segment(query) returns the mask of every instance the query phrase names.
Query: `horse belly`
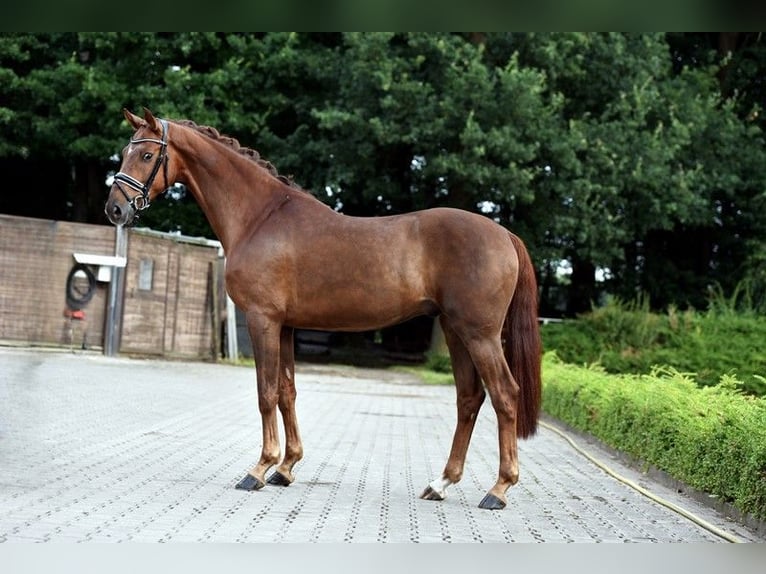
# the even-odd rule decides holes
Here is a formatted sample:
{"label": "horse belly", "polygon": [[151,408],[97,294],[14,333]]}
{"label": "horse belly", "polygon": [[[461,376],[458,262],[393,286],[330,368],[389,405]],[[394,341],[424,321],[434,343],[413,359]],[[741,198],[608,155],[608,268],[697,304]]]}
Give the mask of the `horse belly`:
{"label": "horse belly", "polygon": [[415,316],[426,314],[432,315],[437,313],[438,309],[432,299],[428,297],[421,286],[405,282],[386,281],[380,278],[369,277],[361,281],[354,281],[352,276],[322,288],[317,285],[309,289],[300,290],[296,300],[289,310],[286,322],[296,327],[310,329],[354,331],[362,331],[380,328],[401,322]]}

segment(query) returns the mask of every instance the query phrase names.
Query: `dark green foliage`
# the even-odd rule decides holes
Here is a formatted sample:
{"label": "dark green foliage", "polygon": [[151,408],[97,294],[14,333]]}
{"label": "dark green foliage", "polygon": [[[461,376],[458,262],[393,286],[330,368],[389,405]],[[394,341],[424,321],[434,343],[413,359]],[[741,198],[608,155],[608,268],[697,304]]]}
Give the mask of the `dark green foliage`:
{"label": "dark green foliage", "polygon": [[[130,134],[119,110],[126,106],[138,112],[145,105],[164,118],[188,118],[239,139],[332,206],[351,215],[382,215],[441,205],[477,210],[513,229],[527,242],[543,286],[543,310],[580,314],[605,293],[626,298],[645,291],[653,309],[703,307],[709,285],[718,284],[729,297],[744,278],[766,283],[766,217],[766,158],[762,79],[766,65],[766,41],[761,33],[664,34],[660,33],[301,33],[124,32],[0,33],[0,171],[25,182],[23,193],[0,194],[0,212],[102,223],[106,183]],[[195,235],[212,233],[192,200],[167,198],[144,213],[143,225]],[[556,273],[564,260],[573,273],[564,281]]]}
{"label": "dark green foliage", "polygon": [[563,362],[551,352],[544,361],[544,382],[543,405],[545,412],[599,438],[610,445],[666,472],[694,488],[717,496],[759,519],[766,519],[766,399],[745,396],[738,392],[739,382],[727,375],[715,386],[699,388],[690,377],[672,369],[657,369],[647,375],[609,375],[597,368],[576,367]]}
{"label": "dark green foliage", "polygon": [[647,374],[657,365],[668,365],[682,372],[694,374],[694,380],[701,386],[717,385],[723,375],[735,375],[744,392],[758,396],[766,396],[766,320],[754,312],[730,312],[725,302],[720,301],[705,312],[669,310],[665,314],[651,313],[646,304],[613,302],[571,321],[546,325],[541,329],[546,350],[554,350],[563,361],[576,364],[600,364],[608,373],[624,373]]}

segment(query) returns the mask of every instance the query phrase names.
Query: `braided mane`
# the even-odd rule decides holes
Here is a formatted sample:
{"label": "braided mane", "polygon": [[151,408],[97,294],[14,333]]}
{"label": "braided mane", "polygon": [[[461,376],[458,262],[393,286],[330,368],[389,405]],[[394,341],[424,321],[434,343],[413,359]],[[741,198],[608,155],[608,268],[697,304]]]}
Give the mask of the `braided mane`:
{"label": "braided mane", "polygon": [[293,180],[292,177],[279,174],[276,168],[271,162],[264,160],[256,150],[247,147],[241,146],[237,139],[229,136],[223,135],[214,127],[206,126],[201,126],[190,120],[173,120],[178,124],[192,129],[202,134],[231,148],[238,153],[253,161],[266,170],[274,177],[293,188],[303,191]]}

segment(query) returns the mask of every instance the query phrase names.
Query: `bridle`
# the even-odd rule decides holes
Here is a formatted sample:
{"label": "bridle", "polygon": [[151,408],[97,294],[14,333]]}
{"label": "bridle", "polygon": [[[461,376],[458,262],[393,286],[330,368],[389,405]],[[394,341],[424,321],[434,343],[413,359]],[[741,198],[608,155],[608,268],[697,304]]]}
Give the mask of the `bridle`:
{"label": "bridle", "polygon": [[[165,183],[165,188],[168,188],[168,159],[167,150],[168,124],[166,120],[160,119],[162,130],[162,134],[161,139],[149,138],[131,139],[129,143],[133,144],[147,142],[157,143],[161,146],[160,151],[152,171],[145,183],[142,183],[133,177],[125,173],[121,172],[115,174],[113,183],[117,186],[134,211],[141,211],[150,207],[149,193],[161,165],[165,164],[163,172]],[[119,183],[122,183],[140,192],[131,198]]]}

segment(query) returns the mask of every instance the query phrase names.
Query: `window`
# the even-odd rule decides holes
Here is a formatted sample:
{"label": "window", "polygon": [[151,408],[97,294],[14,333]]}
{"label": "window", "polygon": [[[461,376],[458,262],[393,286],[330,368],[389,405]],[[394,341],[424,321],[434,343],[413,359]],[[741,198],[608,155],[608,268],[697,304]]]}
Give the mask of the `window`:
{"label": "window", "polygon": [[153,268],[154,264],[153,259],[147,258],[142,258],[139,262],[139,268],[138,289],[142,291],[152,291],[153,275]]}

